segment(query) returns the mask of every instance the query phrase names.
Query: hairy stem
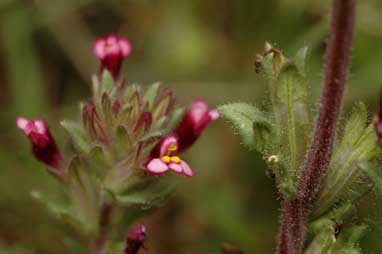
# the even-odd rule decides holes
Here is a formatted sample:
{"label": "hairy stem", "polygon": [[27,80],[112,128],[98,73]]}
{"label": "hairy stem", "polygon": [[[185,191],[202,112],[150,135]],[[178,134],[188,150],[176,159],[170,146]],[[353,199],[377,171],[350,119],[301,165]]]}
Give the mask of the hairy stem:
{"label": "hairy stem", "polygon": [[283,199],[282,210],[282,217],[278,253],[281,254],[301,254],[303,246],[306,230],[306,223],[308,214],[316,195],[319,190],[321,182],[327,170],[331,157],[337,122],[340,113],[341,105],[350,59],[350,54],[352,43],[355,9],[355,0],[333,0],[333,4],[330,33],[326,51],[325,66],[325,75],[324,84],[319,107],[319,112],[310,149],[307,153],[298,187],[298,195],[296,199],[292,200]]}
{"label": "hairy stem", "polygon": [[112,210],[112,206],[109,204],[103,204],[101,208],[100,214],[99,227],[99,231],[98,235],[95,240],[94,245],[94,254],[103,254],[104,252],[104,248],[107,241],[108,229],[109,224],[110,222],[110,218]]}

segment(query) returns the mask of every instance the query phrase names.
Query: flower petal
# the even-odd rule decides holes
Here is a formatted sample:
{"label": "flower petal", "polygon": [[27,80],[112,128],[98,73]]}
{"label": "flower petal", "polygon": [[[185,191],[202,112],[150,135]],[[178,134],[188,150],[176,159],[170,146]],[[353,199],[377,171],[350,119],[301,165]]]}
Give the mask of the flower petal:
{"label": "flower petal", "polygon": [[186,162],[182,160],[180,163],[181,166],[183,170],[183,174],[184,174],[191,177],[194,174],[192,169],[190,167]]}
{"label": "flower petal", "polygon": [[219,118],[220,116],[219,112],[215,109],[211,110],[210,110],[208,114],[211,120],[215,120]]}
{"label": "flower petal", "polygon": [[181,165],[173,162],[172,162],[168,165],[170,169],[177,173],[182,173],[183,170]]}
{"label": "flower petal", "polygon": [[30,121],[23,117],[17,117],[16,121],[17,127],[21,130],[25,132],[28,124],[29,122]]}
{"label": "flower petal", "polygon": [[106,41],[102,38],[101,38],[95,41],[93,48],[94,53],[98,58],[103,59],[106,55],[105,49],[106,43]]}
{"label": "flower petal", "polygon": [[204,124],[204,121],[206,121],[206,114],[208,114],[208,105],[204,100],[200,99],[197,99],[193,101],[188,108],[188,112],[187,113],[191,119],[194,124],[198,125]]}
{"label": "flower petal", "polygon": [[125,57],[129,55],[131,51],[131,45],[129,41],[125,39],[119,39],[118,43],[123,57]]}
{"label": "flower petal", "polygon": [[169,136],[162,140],[160,147],[160,152],[159,156],[161,157],[165,155],[169,147],[169,146],[174,145],[177,147],[178,147],[178,143],[177,139],[173,136]]}
{"label": "flower petal", "polygon": [[42,120],[34,120],[34,123],[35,131],[40,134],[46,134],[47,132],[47,127],[46,123]]}
{"label": "flower petal", "polygon": [[162,159],[156,158],[154,159],[152,159],[146,166],[147,170],[151,173],[156,174],[161,174],[169,170],[169,169],[168,165],[161,160]]}

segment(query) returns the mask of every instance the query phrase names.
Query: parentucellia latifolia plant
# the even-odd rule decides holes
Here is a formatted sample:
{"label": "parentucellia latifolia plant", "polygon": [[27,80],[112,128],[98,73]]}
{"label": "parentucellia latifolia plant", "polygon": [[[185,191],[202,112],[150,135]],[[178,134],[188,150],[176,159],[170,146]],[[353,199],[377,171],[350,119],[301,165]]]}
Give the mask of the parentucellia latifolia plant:
{"label": "parentucellia latifolia plant", "polygon": [[185,109],[175,107],[175,97],[171,90],[161,88],[158,82],[146,88],[136,84],[128,84],[121,74],[121,67],[124,60],[130,53],[131,46],[128,40],[111,35],[106,38],[96,40],[93,48],[95,56],[100,60],[100,73],[93,78],[92,97],[85,103],[81,104],[81,117],[79,121],[63,120],[61,124],[68,134],[72,144],[70,152],[64,154],[56,143],[46,122],[40,119],[30,120],[19,116],[16,121],[18,129],[22,130],[31,143],[34,156],[45,165],[48,171],[59,183],[63,192],[63,199],[53,200],[43,193],[33,191],[32,196],[46,205],[48,209],[75,229],[78,242],[83,249],[82,253],[101,254],[137,254],[140,249],[145,249],[146,227],[141,224],[133,225],[134,220],[160,205],[173,190],[181,176],[190,177],[194,175],[194,171],[179,155],[191,147],[211,121],[220,117],[217,110],[210,110],[206,102],[200,98],[195,100]]}
{"label": "parentucellia latifolia plant", "polygon": [[[361,102],[356,103],[347,117],[340,121],[341,129],[336,126],[340,115],[341,103],[348,70],[354,22],[355,0],[333,0],[331,27],[326,50],[324,83],[317,116],[313,114],[309,91],[309,76],[306,65],[307,48],[302,48],[292,57],[286,57],[281,50],[266,42],[264,53],[257,55],[255,63],[256,72],[261,73],[267,80],[270,104],[269,108],[262,108],[251,104],[240,102],[222,105],[218,109],[222,117],[231,123],[237,133],[241,136],[242,144],[251,150],[255,150],[261,153],[268,167],[268,173],[275,181],[281,202],[281,218],[277,254],[362,254],[359,244],[361,237],[370,230],[381,230],[382,202],[382,173],[380,164],[381,154],[379,149],[382,132],[382,104],[373,121],[369,120],[366,106]],[[367,197],[374,198],[376,205],[371,207],[366,218],[359,214],[360,203]]]}

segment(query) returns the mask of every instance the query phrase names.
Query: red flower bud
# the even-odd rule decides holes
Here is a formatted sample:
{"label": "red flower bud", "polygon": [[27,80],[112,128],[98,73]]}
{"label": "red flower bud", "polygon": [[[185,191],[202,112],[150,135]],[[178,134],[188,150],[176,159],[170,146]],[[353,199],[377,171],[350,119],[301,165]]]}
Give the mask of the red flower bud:
{"label": "red flower bud", "polygon": [[131,45],[129,41],[123,38],[119,38],[113,34],[112,34],[105,38],[100,38],[95,41],[93,48],[94,53],[101,63],[100,70],[101,68],[101,73],[105,69],[109,71],[112,75],[115,80],[119,78],[121,66],[124,59],[130,54],[131,50]]}
{"label": "red flower bud", "polygon": [[144,244],[146,237],[146,229],[144,225],[140,224],[134,226],[131,230],[129,235],[126,241],[126,243],[124,251],[125,254],[137,254],[138,252],[141,248],[146,249],[145,245]]}
{"label": "red flower bud", "polygon": [[32,144],[32,150],[36,158],[40,161],[44,163],[51,168],[57,170],[61,169],[62,160],[62,156],[60,151],[55,142],[45,121],[36,119],[37,120],[29,120],[23,117],[18,117],[16,120],[17,127],[24,132]]}
{"label": "red flower bud", "polygon": [[381,144],[382,134],[382,90],[379,99],[378,111],[374,118],[374,129],[376,133],[377,137],[377,144],[379,145]]}
{"label": "red flower bud", "polygon": [[175,130],[173,134],[177,136],[179,144],[179,151],[183,151],[190,147],[197,139],[208,125],[210,121],[218,118],[219,114],[217,110],[210,110],[207,103],[201,99],[197,99],[192,102],[189,106],[185,115],[180,123]]}

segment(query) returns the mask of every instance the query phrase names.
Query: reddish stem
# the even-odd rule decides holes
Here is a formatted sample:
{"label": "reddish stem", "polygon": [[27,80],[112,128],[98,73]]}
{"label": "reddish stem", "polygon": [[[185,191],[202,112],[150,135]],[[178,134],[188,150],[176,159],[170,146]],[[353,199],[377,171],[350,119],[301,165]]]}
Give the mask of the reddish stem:
{"label": "reddish stem", "polygon": [[103,204],[101,208],[100,215],[99,227],[99,231],[98,235],[95,240],[95,254],[103,254],[104,252],[104,248],[107,240],[108,232],[108,227],[110,222],[110,218],[112,210],[112,206],[109,204]]}
{"label": "reddish stem", "polygon": [[333,0],[333,4],[330,34],[326,51],[325,66],[325,77],[323,90],[320,102],[318,118],[316,124],[311,147],[307,153],[300,180],[298,187],[298,197],[294,200],[284,200],[282,211],[282,222],[280,234],[278,254],[300,254],[302,251],[306,230],[306,222],[309,211],[316,195],[319,190],[321,182],[327,170],[330,161],[337,123],[340,112],[342,99],[350,60],[350,53],[352,44],[355,10],[355,0]]}

